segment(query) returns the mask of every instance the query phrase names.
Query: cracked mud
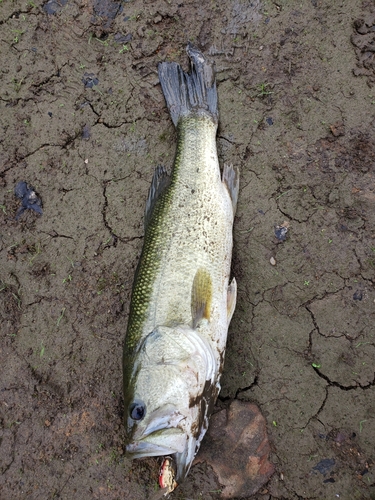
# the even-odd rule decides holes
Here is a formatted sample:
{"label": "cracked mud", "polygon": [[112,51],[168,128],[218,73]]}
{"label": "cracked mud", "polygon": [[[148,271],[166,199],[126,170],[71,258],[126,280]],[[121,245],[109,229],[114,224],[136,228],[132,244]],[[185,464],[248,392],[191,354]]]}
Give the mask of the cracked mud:
{"label": "cracked mud", "polygon": [[[220,162],[238,165],[241,171],[241,189],[234,231],[235,242],[233,268],[239,287],[238,305],[230,329],[218,411],[235,398],[258,405],[265,418],[276,472],[252,499],[369,499],[375,496],[375,180],[374,1],[342,0],[337,2],[280,0],[218,2],[112,1],[0,1],[1,50],[0,137],[0,497],[6,499],[145,499],[156,492],[158,460],[128,461],[123,452],[121,354],[133,277],[142,244],[144,205],[155,165],[172,166],[175,136],[157,79],[157,63],[165,59],[188,63],[184,50],[189,39],[216,60],[220,111],[218,142]],[[170,495],[173,499],[219,498],[221,487],[212,469],[201,462],[193,467],[187,482]],[[13,191],[20,180],[33,186],[43,202],[43,216],[28,209],[15,221],[20,204]],[[275,228],[288,228],[277,239]]]}

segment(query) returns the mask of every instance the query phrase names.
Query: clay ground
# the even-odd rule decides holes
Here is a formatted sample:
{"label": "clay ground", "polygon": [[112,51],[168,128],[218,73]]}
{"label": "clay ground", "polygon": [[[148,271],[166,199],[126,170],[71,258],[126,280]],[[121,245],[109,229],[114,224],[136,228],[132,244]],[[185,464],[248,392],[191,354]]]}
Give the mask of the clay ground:
{"label": "clay ground", "polygon": [[[155,165],[172,166],[176,136],[158,83],[157,62],[175,60],[187,67],[186,44],[189,39],[216,61],[220,112],[218,143],[220,161],[240,166],[241,190],[234,232],[235,242],[233,268],[239,287],[238,304],[230,330],[219,405],[236,398],[257,403],[266,418],[276,472],[254,499],[375,499],[375,177],[375,2],[355,0],[174,1],[49,0],[1,0],[0,5],[0,123],[0,306],[1,328],[0,361],[0,499],[142,500],[157,491],[158,460],[130,461],[123,454],[121,357],[133,276],[142,245],[144,205]],[[208,466],[197,465],[171,499],[219,499],[220,487]],[[43,203],[43,216],[28,210],[16,222],[15,215],[21,202],[14,197],[14,185],[23,179],[34,186]],[[286,240],[276,238],[277,226],[287,227]]]}

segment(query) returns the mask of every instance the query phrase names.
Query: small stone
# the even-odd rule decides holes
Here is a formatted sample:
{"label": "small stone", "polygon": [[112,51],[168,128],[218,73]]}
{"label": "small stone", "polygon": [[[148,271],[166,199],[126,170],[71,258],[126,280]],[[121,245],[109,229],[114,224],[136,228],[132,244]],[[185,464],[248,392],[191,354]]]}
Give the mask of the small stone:
{"label": "small stone", "polygon": [[87,125],[85,125],[82,130],[82,138],[85,139],[89,139],[91,135],[90,131],[90,127]]}
{"label": "small stone", "polygon": [[276,265],[276,261],[274,257],[271,257],[270,259],[270,263],[273,267],[274,266]]}
{"label": "small stone", "polygon": [[285,241],[288,229],[288,228],[281,226],[276,226],[275,229],[275,234],[276,238],[280,241]]}
{"label": "small stone", "polygon": [[318,464],[311,469],[315,473],[319,472],[320,474],[324,475],[328,473],[335,465],[336,463],[334,459],[321,459]]}
{"label": "small stone", "polygon": [[92,88],[97,85],[99,84],[99,79],[92,73],[86,73],[85,71],[83,78],[82,77],[82,81],[84,84],[85,88]]}
{"label": "small stone", "polygon": [[330,129],[333,136],[336,137],[344,136],[345,134],[345,127],[343,122],[341,121],[340,121],[330,125]]}
{"label": "small stone", "polygon": [[276,226],[274,231],[276,238],[280,241],[285,241],[289,227],[289,223],[288,221],[284,221],[280,226]]}
{"label": "small stone", "polygon": [[24,181],[21,181],[16,184],[14,192],[16,197],[20,199],[23,205],[17,211],[15,219],[18,220],[25,210],[30,209],[41,215],[43,214],[42,205],[41,199],[37,195],[33,187]]}
{"label": "small stone", "polygon": [[160,23],[162,21],[162,17],[159,15],[158,15],[154,18],[153,22],[156,24]]}

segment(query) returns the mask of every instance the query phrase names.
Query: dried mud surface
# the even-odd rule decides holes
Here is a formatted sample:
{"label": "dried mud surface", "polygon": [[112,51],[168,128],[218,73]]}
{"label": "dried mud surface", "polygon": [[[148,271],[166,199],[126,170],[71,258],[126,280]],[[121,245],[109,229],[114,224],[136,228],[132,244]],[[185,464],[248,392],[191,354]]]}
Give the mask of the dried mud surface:
{"label": "dried mud surface", "polygon": [[[241,170],[241,190],[234,232],[235,240],[233,271],[239,286],[238,306],[231,325],[219,408],[236,398],[257,404],[266,418],[276,472],[254,499],[375,499],[375,292],[374,287],[375,249],[375,2],[354,0],[283,0],[206,2],[79,0],[4,0],[0,2],[1,73],[0,112],[0,499],[144,499],[155,493],[158,468],[157,459],[130,462],[123,454],[121,354],[133,277],[142,244],[144,204],[155,165],[172,166],[176,136],[157,80],[157,62],[171,59],[187,65],[186,42],[190,39],[217,62],[220,111],[218,142],[220,161],[238,165]],[[212,499],[220,497],[220,484],[210,468],[197,463],[186,482],[170,497],[174,499]],[[14,217],[20,204],[13,191],[18,181],[30,183],[44,202],[42,217],[29,209],[16,221]],[[277,225],[288,229],[284,240],[276,238]]]}

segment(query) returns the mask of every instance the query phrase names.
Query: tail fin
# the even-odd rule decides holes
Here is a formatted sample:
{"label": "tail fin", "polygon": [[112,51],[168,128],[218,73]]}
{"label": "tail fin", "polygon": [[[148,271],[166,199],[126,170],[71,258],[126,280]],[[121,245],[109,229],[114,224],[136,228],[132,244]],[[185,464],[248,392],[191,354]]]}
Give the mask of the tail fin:
{"label": "tail fin", "polygon": [[205,114],[210,116],[214,122],[218,121],[217,95],[214,64],[208,62],[200,51],[192,46],[189,42],[186,50],[190,60],[192,69],[190,74],[185,73],[182,69],[180,65],[174,62],[170,63],[164,62],[159,64],[158,71],[160,81],[165,99],[173,122],[176,127],[179,119],[190,114]]}

